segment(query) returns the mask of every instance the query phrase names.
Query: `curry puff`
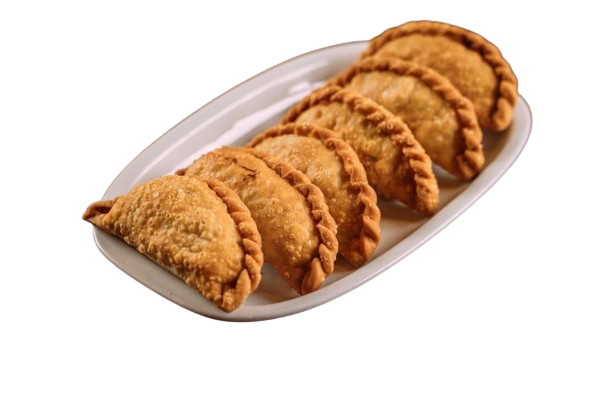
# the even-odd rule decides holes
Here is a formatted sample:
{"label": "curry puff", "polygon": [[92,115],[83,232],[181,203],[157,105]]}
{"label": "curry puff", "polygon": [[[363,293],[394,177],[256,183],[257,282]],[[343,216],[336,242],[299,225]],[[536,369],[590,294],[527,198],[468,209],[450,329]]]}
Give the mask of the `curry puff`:
{"label": "curry puff", "polygon": [[479,173],[485,163],[482,145],[482,133],[472,103],[466,98],[444,77],[435,71],[414,63],[391,57],[379,57],[360,60],[330,82],[354,90],[372,99],[399,117],[406,123],[432,160],[454,176],[464,180],[469,180]]}
{"label": "curry puff", "polygon": [[497,47],[481,36],[463,28],[440,22],[424,21],[413,21],[387,30],[370,41],[369,46],[361,57],[376,56],[395,56],[433,69],[448,78],[461,93],[472,101],[481,124],[484,128],[496,131],[504,130],[510,125],[518,94],[518,81],[510,66]]}
{"label": "curry puff", "polygon": [[354,150],[344,141],[336,136],[334,132],[311,124],[289,124],[276,126],[255,137],[248,145],[268,152],[292,165],[308,176],[315,185],[320,188],[326,200],[330,212],[338,227],[337,237],[339,245],[339,252],[351,265],[358,267],[366,263],[376,248],[380,240],[380,211],[377,205],[377,195],[369,184],[365,171]]}
{"label": "curry puff", "polygon": [[433,173],[431,160],[405,123],[380,105],[356,92],[336,86],[329,86],[315,91],[291,109],[285,117],[282,123],[309,123],[331,129],[349,144],[356,152],[366,171],[368,180],[375,190],[386,198],[397,199],[409,207],[425,214],[432,214],[439,203],[439,191],[437,181]]}
{"label": "curry puff", "polygon": [[224,311],[230,312],[239,307],[260,282],[263,259],[261,238],[254,221],[247,208],[233,191],[218,181],[196,177],[165,176],[147,182],[134,188],[127,194],[114,199],[95,202],[88,207],[82,218],[103,230],[119,237],[158,264],[171,271]]}
{"label": "curry puff", "polygon": [[317,290],[333,270],[338,248],[336,224],[329,212],[323,194],[307,177],[292,166],[265,152],[254,149],[235,147],[224,147],[205,154],[185,169],[179,170],[177,174],[192,175],[200,175],[220,180],[235,191],[249,209],[262,237],[264,258],[297,293],[304,294]]}

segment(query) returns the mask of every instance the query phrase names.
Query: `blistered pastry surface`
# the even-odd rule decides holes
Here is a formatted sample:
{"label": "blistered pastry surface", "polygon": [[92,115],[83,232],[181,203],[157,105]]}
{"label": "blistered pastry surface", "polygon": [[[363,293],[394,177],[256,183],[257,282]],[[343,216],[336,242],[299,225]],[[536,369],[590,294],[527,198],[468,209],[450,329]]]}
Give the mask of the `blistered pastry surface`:
{"label": "blistered pastry surface", "polygon": [[[298,293],[305,293],[319,288],[324,279],[333,269],[333,264],[337,252],[336,227],[327,211],[327,215],[333,225],[333,234],[321,235],[316,219],[312,212],[312,205],[308,200],[308,195],[293,186],[270,165],[244,148],[232,148],[226,147],[209,152],[198,159],[184,171],[186,175],[200,175],[220,180],[235,191],[249,209],[262,237],[264,257]],[[314,283],[310,279],[313,260],[320,258],[325,267]],[[321,246],[327,244],[335,249],[330,252],[321,253]],[[319,190],[320,200],[324,203],[324,199]],[[317,272],[320,265],[314,265]],[[309,281],[306,287],[304,280]]]}
{"label": "blistered pastry surface", "polygon": [[[235,310],[258,284],[262,261],[260,237],[245,206],[235,202],[238,197],[218,185],[214,191],[205,181],[198,178],[171,176],[165,176],[145,183],[134,188],[130,192],[111,201],[98,202],[91,205],[82,217],[100,228],[124,239],[127,243],[159,264],[167,267],[217,305],[227,311]],[[228,200],[232,212],[242,214],[235,214],[236,220],[231,215],[223,198]]]}
{"label": "blistered pastry surface", "polygon": [[489,116],[496,100],[497,79],[492,67],[481,58],[480,54],[463,46],[459,43],[443,36],[434,36],[416,34],[399,38],[382,46],[376,55],[385,56],[396,56],[434,69],[443,75],[451,79],[452,83],[467,97],[471,100],[479,116],[485,118]]}
{"label": "blistered pastry surface", "polygon": [[307,175],[315,185],[319,187],[324,195],[331,214],[338,226],[339,253],[354,266],[359,266],[367,261],[375,249],[380,239],[380,212],[377,206],[375,193],[368,183],[365,171],[353,149],[329,130],[311,125],[289,124],[274,127],[256,137],[249,145],[268,152],[286,161]]}
{"label": "blistered pastry surface", "polygon": [[390,28],[371,40],[362,57],[377,55],[381,56],[388,55],[409,59],[434,69],[449,78],[458,89],[474,103],[481,124],[485,128],[496,131],[504,130],[510,125],[518,96],[518,80],[509,64],[496,46],[478,34],[460,27],[440,22],[430,21],[412,21],[396,27]]}
{"label": "blistered pastry surface", "polygon": [[476,113],[470,101],[466,98],[444,77],[435,71],[414,63],[391,57],[365,58],[355,63],[351,67],[330,82],[356,91],[374,100],[402,119],[409,127],[416,138],[434,162],[458,178],[468,180],[474,177],[484,166],[484,155],[482,149],[482,132],[478,124]]}
{"label": "blistered pastry surface", "polygon": [[342,225],[338,232],[338,242],[346,242],[348,237],[358,234],[361,226],[351,221],[355,215],[359,213],[356,203],[356,195],[347,189],[348,175],[343,172],[342,165],[335,154],[327,149],[319,140],[292,135],[286,135],[281,137],[265,139],[256,147],[266,151],[286,161],[307,175],[315,185],[319,187],[325,196],[328,206],[332,209],[331,213],[337,224]]}
{"label": "blistered pastry surface", "polygon": [[403,121],[373,101],[353,91],[334,86],[329,86],[312,93],[291,109],[282,122],[310,123],[333,130],[355,150],[367,173],[368,180],[377,192],[387,198],[397,199],[412,208],[424,213],[432,213],[437,206],[439,199],[439,192],[436,178],[433,173],[431,160]]}

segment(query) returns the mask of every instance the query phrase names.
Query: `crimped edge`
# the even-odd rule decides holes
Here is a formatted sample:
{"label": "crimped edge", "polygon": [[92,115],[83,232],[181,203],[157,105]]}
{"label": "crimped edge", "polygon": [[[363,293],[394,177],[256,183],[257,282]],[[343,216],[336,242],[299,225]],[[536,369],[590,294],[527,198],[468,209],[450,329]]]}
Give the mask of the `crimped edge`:
{"label": "crimped edge", "polygon": [[302,295],[312,292],[320,288],[325,279],[333,272],[336,256],[338,252],[337,229],[336,223],[330,214],[324,197],[319,188],[313,184],[307,176],[289,164],[266,152],[252,148],[242,147],[225,147],[221,149],[238,149],[248,153],[263,161],[264,163],[304,196],[310,208],[321,243],[318,249],[318,256],[311,260],[310,267],[303,276],[298,293]]}
{"label": "crimped edge", "polygon": [[384,136],[391,138],[392,142],[399,147],[407,161],[409,167],[414,174],[415,192],[412,202],[404,202],[407,206],[425,214],[433,214],[439,202],[439,190],[436,177],[433,172],[431,160],[405,123],[400,119],[375,102],[354,91],[334,85],[330,85],[316,90],[290,109],[280,123],[287,124],[295,121],[301,113],[316,105],[337,102],[347,105],[349,109],[364,117],[366,121],[379,129]]}
{"label": "crimped edge", "polygon": [[485,159],[482,146],[482,131],[479,125],[476,113],[471,101],[460,93],[448,79],[434,70],[412,62],[393,57],[368,57],[356,62],[339,75],[332,79],[329,83],[343,87],[349,84],[356,75],[363,73],[376,72],[391,72],[400,76],[411,76],[420,80],[448,103],[455,112],[460,126],[459,135],[464,146],[464,151],[455,158],[458,171],[451,173],[461,179],[470,180],[484,167]]}
{"label": "crimped edge", "polygon": [[[261,280],[261,271],[264,261],[262,247],[262,240],[254,220],[251,215],[249,210],[236,193],[219,180],[197,176],[182,176],[200,179],[207,184],[212,191],[222,200],[226,207],[229,214],[234,221],[240,234],[244,253],[244,261],[245,267],[239,274],[235,286],[224,285],[222,292],[222,304],[231,307],[234,301],[234,296],[242,297],[243,300],[258,287]],[[234,306],[232,310],[238,307],[242,302]]]}
{"label": "crimped edge", "polygon": [[388,29],[371,40],[367,49],[362,53],[361,58],[371,56],[385,44],[392,40],[412,34],[434,35],[442,35],[450,38],[455,41],[459,42],[468,48],[479,53],[482,57],[493,69],[498,79],[497,96],[495,105],[487,118],[481,118],[483,127],[495,131],[503,131],[511,124],[514,108],[518,98],[518,80],[507,60],[502,55],[499,48],[480,35],[467,29],[446,23],[425,20],[423,21],[413,21]]}
{"label": "crimped edge", "polygon": [[[247,207],[242,202],[236,193],[219,181],[198,176],[180,176],[198,180],[206,184],[226,206],[228,213],[234,221],[241,236],[242,245],[245,253],[245,267],[238,274],[235,280],[235,285],[224,284],[221,293],[212,300],[186,279],[181,279],[195,289],[206,298],[226,312],[230,312],[239,307],[249,294],[257,288],[261,279],[261,269],[263,265],[263,257],[261,237]],[[95,222],[109,212],[119,197],[112,200],[102,200],[90,204],[83,215],[82,219],[107,232],[111,233]],[[170,265],[159,265],[165,269],[170,270],[174,275],[180,276]],[[139,251],[143,255],[157,263],[150,257]],[[113,234],[122,239],[125,238],[118,234]],[[176,177],[170,175],[161,177]]]}
{"label": "crimped edge", "polygon": [[336,132],[311,124],[300,124],[292,123],[284,125],[277,125],[256,136],[246,146],[255,148],[265,139],[288,135],[316,138],[329,150],[333,151],[341,161],[343,169],[348,175],[349,188],[355,192],[363,211],[359,216],[361,224],[360,236],[351,238],[349,242],[339,245],[339,252],[352,266],[357,267],[361,266],[367,262],[379,244],[381,237],[380,221],[381,214],[377,204],[377,196],[373,188],[369,185],[366,173],[356,153],[349,144],[337,136]]}

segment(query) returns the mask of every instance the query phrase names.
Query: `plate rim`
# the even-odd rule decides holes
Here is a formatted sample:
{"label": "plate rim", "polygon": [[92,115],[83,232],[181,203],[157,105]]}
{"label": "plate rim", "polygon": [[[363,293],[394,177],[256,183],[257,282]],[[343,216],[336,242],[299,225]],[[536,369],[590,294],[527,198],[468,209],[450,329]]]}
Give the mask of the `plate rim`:
{"label": "plate rim", "polygon": [[[526,109],[526,130],[520,135],[509,140],[503,151],[510,149],[503,161],[504,167],[492,177],[477,177],[460,193],[449,201],[447,205],[435,214],[414,231],[364,266],[353,271],[339,281],[323,287],[313,293],[280,302],[263,305],[243,305],[232,313],[217,311],[210,313],[204,313],[197,309],[179,301],[138,279],[119,264],[102,241],[110,236],[115,239],[121,240],[93,226],[93,235],[96,246],[109,261],[131,278],[168,300],[196,314],[220,321],[247,322],[269,320],[296,314],[324,304],[356,289],[395,265],[415,251],[444,229],[467,210],[498,182],[514,164],[524,149],[529,139],[533,124],[533,115],[528,102],[519,93],[517,105],[523,104]],[[354,41],[327,46],[301,54],[273,66],[245,80],[214,98],[187,116],[148,145],[123,168],[107,188],[102,199],[106,199],[113,188],[142,156],[160,142],[171,135],[179,128],[192,120],[194,116],[225,97],[231,96],[236,90],[274,70],[295,60],[336,48],[365,45],[368,41]],[[253,307],[257,308],[257,313],[248,313]],[[416,240],[415,235],[420,238],[413,244],[409,241]],[[495,161],[502,160],[498,156]]]}

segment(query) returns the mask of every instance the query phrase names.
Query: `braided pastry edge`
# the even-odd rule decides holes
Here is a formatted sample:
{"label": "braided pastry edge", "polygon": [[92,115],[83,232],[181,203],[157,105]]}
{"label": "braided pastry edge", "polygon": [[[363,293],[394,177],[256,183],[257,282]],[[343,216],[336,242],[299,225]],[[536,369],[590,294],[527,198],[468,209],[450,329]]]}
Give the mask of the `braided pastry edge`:
{"label": "braided pastry edge", "polygon": [[400,119],[378,104],[356,92],[333,85],[316,90],[292,108],[282,120],[282,124],[294,122],[300,114],[310,108],[319,104],[328,104],[334,102],[344,104],[352,111],[362,116],[366,122],[377,128],[385,137],[389,137],[393,143],[400,149],[408,167],[414,175],[415,193],[411,201],[400,200],[405,204],[424,214],[433,214],[439,202],[439,190],[436,177],[433,172],[431,160],[405,123]]}
{"label": "braided pastry edge", "polygon": [[377,195],[368,182],[366,173],[356,153],[348,143],[338,137],[335,132],[312,124],[301,124],[292,123],[284,125],[277,125],[256,136],[246,146],[255,147],[265,139],[287,135],[293,135],[316,138],[321,141],[327,149],[333,151],[340,160],[344,170],[348,175],[349,186],[358,198],[362,211],[359,216],[361,227],[359,237],[354,237],[348,242],[339,244],[339,252],[353,267],[359,267],[367,262],[379,244],[381,237],[380,222],[381,214],[377,204]]}
{"label": "braided pastry edge", "polygon": [[[214,179],[197,176],[185,176],[200,179],[208,185],[223,202],[227,209],[228,213],[234,221],[241,237],[242,244],[245,254],[244,259],[245,267],[240,273],[236,283],[233,287],[230,285],[224,285],[222,292],[222,306],[231,306],[234,301],[232,297],[244,295],[244,299],[257,288],[261,280],[261,269],[264,263],[262,247],[262,240],[255,222],[252,217],[249,210],[236,193],[220,181]],[[240,292],[241,286],[249,292],[242,294]]]}
{"label": "braided pastry edge", "polygon": [[497,94],[495,105],[487,118],[482,118],[483,127],[495,131],[503,131],[511,124],[513,112],[518,98],[518,80],[511,67],[498,48],[493,44],[480,35],[464,28],[445,23],[425,20],[426,21],[412,21],[386,30],[371,40],[367,49],[362,53],[361,58],[371,56],[386,43],[395,39],[412,34],[434,35],[442,35],[460,43],[472,50],[479,53],[482,57],[493,69],[498,79]]}
{"label": "braided pastry edge", "polygon": [[321,243],[318,248],[318,256],[312,260],[302,279],[298,293],[302,295],[312,292],[320,288],[325,279],[333,272],[336,256],[338,251],[337,226],[329,211],[323,195],[319,188],[314,185],[307,176],[289,164],[263,151],[252,148],[239,148],[251,154],[261,160],[304,196],[310,208]]}
{"label": "braided pastry edge", "polygon": [[411,76],[420,80],[448,103],[455,112],[460,126],[459,134],[465,150],[456,157],[457,171],[452,173],[462,180],[469,180],[479,173],[485,163],[485,159],[482,147],[482,131],[479,125],[475,110],[470,100],[463,96],[452,84],[448,79],[434,70],[421,65],[394,57],[369,57],[358,61],[333,79],[329,83],[344,87],[349,84],[357,74],[377,71],[390,72],[402,76]]}

